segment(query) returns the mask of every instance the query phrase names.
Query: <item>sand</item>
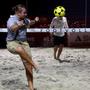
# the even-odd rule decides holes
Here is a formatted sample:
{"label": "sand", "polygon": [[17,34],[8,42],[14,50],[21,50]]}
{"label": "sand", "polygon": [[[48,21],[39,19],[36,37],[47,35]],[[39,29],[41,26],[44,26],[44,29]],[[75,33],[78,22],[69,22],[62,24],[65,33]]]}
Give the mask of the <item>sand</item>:
{"label": "sand", "polygon": [[[37,74],[34,70],[34,85],[37,89],[38,90],[90,90],[90,49],[80,49],[68,48],[64,48],[62,54],[61,53],[61,58],[62,60],[71,61],[69,62],[64,62],[60,63],[59,61],[53,59],[53,48],[31,48],[31,50],[33,57],[34,61],[39,64],[39,69],[40,69],[38,73]],[[28,87],[27,78],[26,80],[25,70],[22,62],[21,61],[19,56],[18,55],[14,55],[7,51],[7,49],[0,49],[0,90],[29,90]]]}

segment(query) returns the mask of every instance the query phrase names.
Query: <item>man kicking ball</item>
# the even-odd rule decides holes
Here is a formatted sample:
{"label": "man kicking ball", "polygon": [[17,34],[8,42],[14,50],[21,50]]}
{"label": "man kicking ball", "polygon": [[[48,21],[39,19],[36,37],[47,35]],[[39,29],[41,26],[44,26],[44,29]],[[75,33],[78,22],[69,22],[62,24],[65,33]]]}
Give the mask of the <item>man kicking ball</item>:
{"label": "man kicking ball", "polygon": [[31,51],[29,45],[27,41],[26,34],[27,28],[31,26],[30,25],[34,24],[35,22],[39,21],[39,18],[37,17],[36,16],[35,20],[29,20],[27,17],[26,19],[27,15],[27,11],[24,5],[18,4],[20,5],[16,5],[13,9],[15,13],[15,14],[10,17],[7,22],[7,26],[8,32],[6,40],[7,42],[7,48],[10,52],[14,54],[18,54],[21,58],[25,67],[26,71],[27,81],[28,79],[29,90],[35,90],[33,86],[33,73],[32,69],[34,68],[37,72],[38,70],[37,65],[33,62],[31,54]]}
{"label": "man kicking ball", "polygon": [[54,11],[55,16],[52,20],[51,25],[50,23],[50,28],[52,28],[56,30],[57,31],[59,30],[60,32],[55,32],[51,33],[51,37],[53,34],[54,48],[54,59],[61,61],[60,56],[64,46],[65,36],[65,31],[64,33],[63,28],[68,28],[67,20],[65,16],[64,18],[65,14],[65,8],[61,6],[59,6],[55,8]]}

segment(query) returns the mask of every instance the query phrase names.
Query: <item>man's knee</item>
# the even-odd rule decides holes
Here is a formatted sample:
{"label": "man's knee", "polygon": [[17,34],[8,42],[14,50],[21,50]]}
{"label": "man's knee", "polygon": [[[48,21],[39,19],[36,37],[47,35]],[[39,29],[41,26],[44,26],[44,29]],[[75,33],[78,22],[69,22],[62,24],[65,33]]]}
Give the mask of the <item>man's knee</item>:
{"label": "man's knee", "polygon": [[19,46],[19,47],[16,48],[16,52],[20,54],[20,53],[24,52],[24,48]]}

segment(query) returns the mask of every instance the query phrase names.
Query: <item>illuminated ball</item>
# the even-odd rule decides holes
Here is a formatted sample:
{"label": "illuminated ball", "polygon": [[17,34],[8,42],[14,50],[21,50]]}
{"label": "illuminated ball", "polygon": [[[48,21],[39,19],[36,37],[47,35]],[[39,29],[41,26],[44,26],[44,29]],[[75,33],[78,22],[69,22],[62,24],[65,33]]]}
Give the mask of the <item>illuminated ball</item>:
{"label": "illuminated ball", "polygon": [[54,10],[54,15],[57,17],[61,17],[65,16],[65,8],[62,6],[57,6]]}

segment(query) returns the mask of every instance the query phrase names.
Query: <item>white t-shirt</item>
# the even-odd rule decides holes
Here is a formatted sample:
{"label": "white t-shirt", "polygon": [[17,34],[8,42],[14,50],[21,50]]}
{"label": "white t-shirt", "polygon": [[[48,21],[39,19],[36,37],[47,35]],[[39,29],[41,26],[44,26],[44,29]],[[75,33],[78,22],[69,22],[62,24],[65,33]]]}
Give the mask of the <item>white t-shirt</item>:
{"label": "white t-shirt", "polygon": [[52,20],[51,25],[50,23],[50,28],[58,29],[60,32],[54,32],[54,35],[57,36],[63,37],[65,35],[65,31],[64,33],[63,28],[68,28],[67,20],[66,17],[61,17],[63,18],[58,17],[54,17]]}

